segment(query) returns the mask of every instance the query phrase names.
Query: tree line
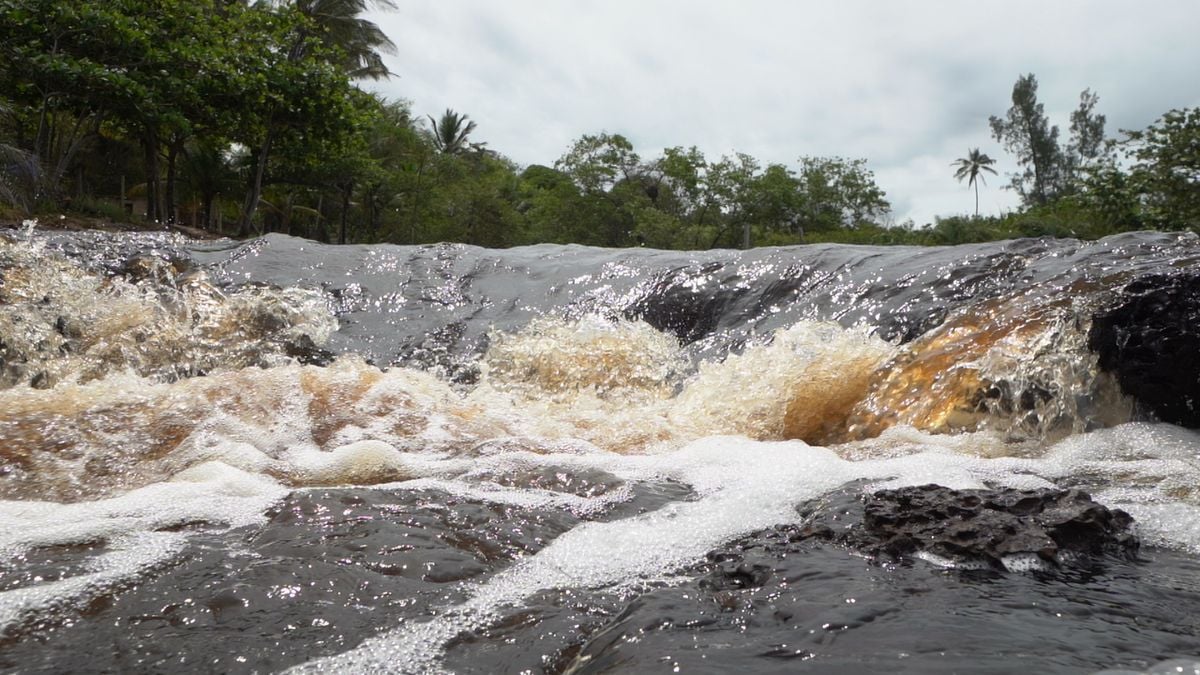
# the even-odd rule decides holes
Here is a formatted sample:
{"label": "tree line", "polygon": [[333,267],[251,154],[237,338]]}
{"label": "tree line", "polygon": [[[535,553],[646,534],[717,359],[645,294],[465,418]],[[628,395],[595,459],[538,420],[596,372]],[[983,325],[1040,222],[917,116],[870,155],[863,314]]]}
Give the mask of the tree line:
{"label": "tree line", "polygon": [[[940,242],[955,243],[1021,236],[1053,235],[1093,238],[1117,232],[1148,229],[1200,231],[1200,108],[1170,110],[1144,130],[1121,130],[1119,139],[1106,136],[1106,117],[1097,111],[1099,96],[1086,88],[1080,95],[1078,107],[1071,113],[1068,140],[1061,143],[1059,126],[1051,124],[1039,99],[1036,75],[1020,75],[1012,89],[1012,105],[1004,116],[989,117],[990,135],[1015,157],[1019,170],[1008,176],[1010,189],[1020,196],[1021,206],[1016,212],[989,218],[972,217],[938,218],[931,231]],[[951,165],[957,169],[953,175],[977,190],[996,161],[974,148]]]}
{"label": "tree line", "polygon": [[[478,139],[480,129],[467,115],[449,109],[439,116],[416,116],[409,101],[386,100],[359,87],[363,79],[390,76],[381,56],[395,46],[364,14],[368,9],[393,7],[392,0],[111,0],[98,4],[69,0],[0,0],[0,218],[55,211],[189,225],[239,237],[277,231],[328,241],[418,243],[455,241],[495,247],[544,242],[693,249],[831,241],[871,243],[944,243],[1033,234],[1101,235],[1129,228],[1198,229],[1200,110],[1172,111],[1144,131],[1125,131],[1122,141],[1106,138],[1097,96],[1085,90],[1063,146],[1038,101],[1036,77],[1022,76],[1013,90],[1013,108],[990,121],[991,132],[1022,167],[1009,184],[1022,198],[1022,209],[1003,217],[941,217],[927,227],[889,223],[889,201],[863,158],[803,156],[792,164],[764,163],[744,153],[708,158],[697,147],[674,147],[644,158],[622,134],[599,132],[577,138],[552,165],[520,166]],[[955,163],[955,175],[977,191],[993,160],[976,149]]]}

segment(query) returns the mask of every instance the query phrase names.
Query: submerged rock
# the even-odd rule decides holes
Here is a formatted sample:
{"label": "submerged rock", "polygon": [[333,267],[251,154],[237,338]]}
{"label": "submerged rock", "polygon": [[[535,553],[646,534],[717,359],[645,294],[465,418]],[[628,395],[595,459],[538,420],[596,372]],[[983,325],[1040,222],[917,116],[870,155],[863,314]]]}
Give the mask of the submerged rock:
{"label": "submerged rock", "polygon": [[1155,275],[1138,278],[1122,290],[1119,304],[1095,316],[1089,335],[1089,347],[1098,354],[1100,367],[1116,376],[1124,392],[1135,399],[1143,411],[1160,420],[1193,428],[1200,428],[1200,274]]}

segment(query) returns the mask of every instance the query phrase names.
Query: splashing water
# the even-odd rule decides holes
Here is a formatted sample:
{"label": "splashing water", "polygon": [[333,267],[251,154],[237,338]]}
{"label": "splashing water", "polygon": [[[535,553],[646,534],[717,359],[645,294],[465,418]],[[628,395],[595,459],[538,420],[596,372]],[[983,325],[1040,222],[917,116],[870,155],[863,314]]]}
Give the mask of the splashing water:
{"label": "splashing water", "polygon": [[[684,254],[542,246],[503,252],[461,247],[326,247],[278,236],[246,243],[199,244],[177,238],[47,234],[30,230],[0,243],[0,607],[0,666],[27,664],[37,641],[50,640],[45,663],[67,669],[74,645],[119,643],[107,668],[338,672],[583,672],[645,657],[619,627],[659,601],[675,614],[653,616],[695,646],[679,652],[731,665],[697,636],[739,616],[735,635],[784,625],[783,593],[693,589],[699,568],[754,549],[735,542],[802,521],[805,509],[850,484],[859,492],[931,482],[957,489],[1081,487],[1135,516],[1143,545],[1182,556],[1200,556],[1200,439],[1191,430],[1147,420],[1088,346],[1093,314],[1113,305],[1125,284],[1147,270],[1195,271],[1200,248],[1194,238],[1136,234],[1089,244],[1047,241],[899,251],[830,246]],[[867,651],[889,648],[914,601],[888,600],[889,582],[877,582],[879,617],[845,623]],[[1133,661],[1082,647],[1062,664],[1148,668],[1172,651],[1146,646]],[[810,557],[811,589],[835,587],[852,553]],[[220,638],[226,650],[203,664],[188,660],[189,645]],[[832,638],[799,651],[828,660],[840,653]],[[905,565],[870,572],[928,585]],[[996,633],[1004,605],[978,605]],[[675,634],[643,625],[645,641]],[[1013,653],[1028,647],[1012,626]],[[273,644],[256,638],[270,622]],[[800,577],[779,588],[808,588]],[[1186,574],[1161,583],[1188,586]]]}

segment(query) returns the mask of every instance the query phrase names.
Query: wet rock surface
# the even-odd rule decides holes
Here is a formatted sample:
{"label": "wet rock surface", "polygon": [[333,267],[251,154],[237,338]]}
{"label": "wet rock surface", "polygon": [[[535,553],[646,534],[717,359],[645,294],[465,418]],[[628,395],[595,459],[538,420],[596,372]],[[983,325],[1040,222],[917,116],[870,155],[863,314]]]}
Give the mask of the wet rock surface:
{"label": "wet rock surface", "polygon": [[[268,512],[266,525],[220,533],[207,531],[211,523],[184,523],[169,529],[193,533],[186,551],[135,584],[121,584],[76,605],[66,604],[51,618],[0,627],[0,672],[56,673],[277,672],[310,659],[346,651],[368,638],[409,621],[421,621],[469,597],[472,587],[542,548],[584,520],[620,519],[686,497],[690,490],[675,483],[633,485],[630,498],[584,515],[561,508],[503,504],[457,495],[436,488],[397,490],[350,488],[294,492]],[[85,573],[108,544],[100,540],[84,546],[37,549],[16,559],[0,561],[0,593]],[[561,631],[525,644],[524,664],[539,664],[545,655],[578,648],[583,639],[578,626],[610,615],[601,607],[583,606],[583,596],[548,591],[521,610],[529,617],[562,613]],[[493,638],[502,642],[523,628],[548,629],[549,622],[515,620],[490,627],[479,636],[462,635],[460,654],[468,654],[467,672],[510,672],[510,661],[489,661]],[[599,494],[617,479],[599,470],[572,478],[570,486],[582,495]],[[547,477],[529,476],[529,484],[546,485]]]}
{"label": "wet rock surface", "polygon": [[1115,374],[1124,392],[1136,399],[1143,411],[1160,420],[1193,428],[1200,428],[1200,291],[1200,274],[1155,275],[1142,277],[1130,283],[1122,290],[1115,306],[1095,316],[1089,335],[1089,347],[1098,354],[1100,368]]}
{"label": "wet rock surface", "polygon": [[707,572],[676,585],[641,593],[593,633],[571,661],[572,673],[642,672],[839,673],[895,672],[900,673],[1084,673],[1117,666],[1140,670],[1165,658],[1187,657],[1200,649],[1195,613],[1200,607],[1200,584],[1188,580],[1200,567],[1179,553],[1155,550],[1140,562],[1111,558],[1100,567],[1063,574],[1000,574],[993,571],[950,572],[912,561],[881,565],[819,537],[803,536],[792,526],[760,532],[711,553]]}
{"label": "wet rock surface", "polygon": [[[488,626],[458,634],[446,647],[442,666],[459,673],[723,672],[770,673],[799,668],[822,672],[1006,672],[1026,667],[1042,672],[1084,672],[1115,666],[1138,668],[1200,651],[1200,563],[1170,551],[1150,550],[1131,560],[1120,532],[1096,534],[1091,524],[1124,520],[1074,491],[956,491],[926,486],[864,495],[859,484],[798,508],[797,520],[732,541],[670,578],[624,588],[548,588],[515,605],[499,607]],[[48,622],[17,627],[0,636],[0,668],[33,672],[277,672],[312,658],[346,651],[371,636],[411,622],[427,621],[468,598],[473,589],[584,521],[626,518],[689,497],[685,487],[668,483],[631,484],[632,497],[592,514],[575,514],[561,508],[497,504],[428,488],[407,490],[333,489],[295,492],[269,512],[266,526],[209,534],[204,523],[181,523],[182,531],[197,531],[185,553],[134,586],[120,586]],[[1066,560],[1032,574],[1003,572],[997,567],[948,570],[915,559],[896,533],[960,532],[932,521],[987,519],[989,510],[1024,521],[985,521],[1006,532],[1000,541],[1044,542],[1007,531],[1022,524],[1066,549],[1090,553],[1087,565]],[[47,579],[79,573],[106,544],[32,553],[0,570],[7,591],[22,586],[23,570]],[[602,496],[619,485],[602,471],[557,487],[580,496]],[[533,487],[564,479],[537,472],[515,480]],[[1079,522],[1089,536],[1061,536]],[[991,539],[982,550],[1004,546]]]}
{"label": "wet rock surface", "polygon": [[[579,521],[569,513],[484,503],[434,490],[383,492],[361,488],[294,493],[270,512],[267,526],[219,535],[196,535],[186,553],[159,575],[135,588],[103,595],[86,608],[82,617],[70,617],[61,625],[34,625],[10,631],[0,639],[0,670],[19,667],[23,672],[273,672],[315,656],[343,651],[405,619],[429,614],[433,607],[463,600],[463,587],[458,583],[495,573],[522,555],[531,554]],[[70,556],[57,552],[60,564],[71,564]],[[42,637],[20,640],[23,633]],[[37,573],[49,574],[43,563]]]}
{"label": "wet rock surface", "polygon": [[937,484],[879,491],[865,498],[861,525],[838,535],[830,534],[835,540],[873,556],[900,559],[924,553],[960,565],[1006,569],[1006,559],[1017,557],[1029,562],[1059,566],[1102,555],[1133,556],[1138,549],[1138,541],[1131,531],[1132,517],[1120,510],[1112,510],[1093,501],[1089,495],[1079,490],[954,490]]}
{"label": "wet rock surface", "polygon": [[[1146,668],[1164,658],[1185,657],[1200,649],[1195,611],[1200,609],[1200,586],[1191,575],[1200,565],[1183,554],[1150,549],[1134,560],[1127,516],[1104,508],[1077,491],[956,491],[930,485],[863,495],[858,485],[800,507],[800,521],[758,532],[710,552],[704,562],[684,572],[685,581],[645,592],[627,600],[611,620],[596,628],[572,659],[570,673],[641,672],[801,672],[1008,673],[1027,668],[1037,672],[1089,672],[1108,667]],[[1001,551],[1030,552],[1049,564],[1026,573],[1007,573],[995,562]],[[993,561],[950,570],[912,558],[917,551],[939,550],[960,561]],[[1053,542],[1054,555],[1043,559],[1038,547]],[[971,537],[954,536],[973,520]],[[967,555],[961,548],[964,539],[973,542]],[[906,538],[927,537],[926,543],[906,542]]]}

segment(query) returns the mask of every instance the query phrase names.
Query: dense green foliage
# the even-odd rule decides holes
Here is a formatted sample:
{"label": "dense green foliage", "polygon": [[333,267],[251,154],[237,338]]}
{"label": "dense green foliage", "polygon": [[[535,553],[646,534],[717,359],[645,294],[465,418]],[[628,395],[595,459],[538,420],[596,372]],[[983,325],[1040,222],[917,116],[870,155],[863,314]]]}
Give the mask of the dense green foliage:
{"label": "dense green foliage", "polygon": [[[1097,236],[1134,228],[1198,229],[1200,220],[1200,110],[1172,111],[1146,130],[1125,132],[1121,142],[1106,138],[1096,95],[1084,90],[1065,147],[1044,113],[1033,74],[1018,78],[1007,115],[990,119],[991,131],[1022,167],[1009,186],[1023,198],[1022,210],[999,217],[948,217],[923,227],[888,227],[889,203],[864,159],[805,156],[790,165],[767,163],[740,152],[712,159],[694,147],[674,147],[645,158],[624,135],[604,132],[583,135],[550,166],[518,166],[477,138],[482,130],[468,116],[449,109],[439,116],[415,116],[409,102],[384,100],[355,86],[359,79],[389,76],[380,54],[394,45],[363,13],[373,7],[394,7],[392,0],[0,0],[0,218],[61,211],[197,226],[236,236],[278,231],[330,241],[419,243],[457,241],[497,247],[540,242],[576,243],[617,247],[704,248],[834,241],[865,243],[949,243],[1028,235]],[[977,192],[993,160],[975,149],[953,163],[957,177]]]}

